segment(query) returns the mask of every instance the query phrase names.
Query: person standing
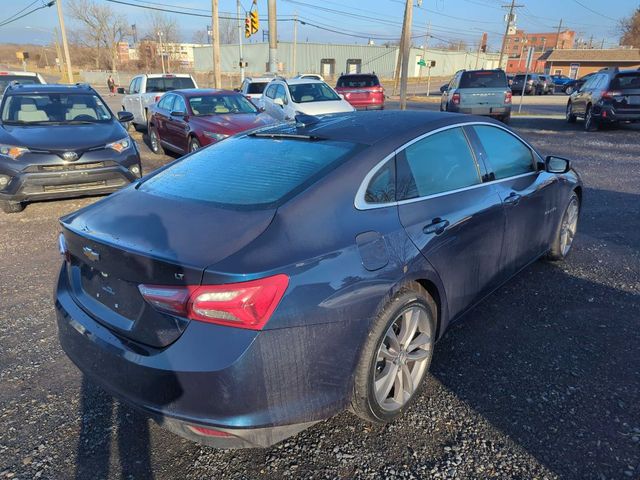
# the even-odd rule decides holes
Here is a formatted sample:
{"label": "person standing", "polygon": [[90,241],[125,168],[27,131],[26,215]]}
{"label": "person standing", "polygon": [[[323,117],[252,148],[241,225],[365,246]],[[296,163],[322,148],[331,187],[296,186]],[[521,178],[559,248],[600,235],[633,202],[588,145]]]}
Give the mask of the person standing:
{"label": "person standing", "polygon": [[115,82],[111,75],[109,75],[107,80],[107,84],[110,94],[108,95],[112,96],[115,96]]}

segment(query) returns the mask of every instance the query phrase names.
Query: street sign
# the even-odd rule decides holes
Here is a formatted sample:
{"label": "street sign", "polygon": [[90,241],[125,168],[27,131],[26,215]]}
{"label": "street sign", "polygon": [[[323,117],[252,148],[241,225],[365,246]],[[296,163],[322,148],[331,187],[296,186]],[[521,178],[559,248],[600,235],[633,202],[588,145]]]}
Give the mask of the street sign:
{"label": "street sign", "polygon": [[422,66],[420,67],[425,67],[426,65],[426,63],[424,59],[420,59],[417,63],[417,65]]}

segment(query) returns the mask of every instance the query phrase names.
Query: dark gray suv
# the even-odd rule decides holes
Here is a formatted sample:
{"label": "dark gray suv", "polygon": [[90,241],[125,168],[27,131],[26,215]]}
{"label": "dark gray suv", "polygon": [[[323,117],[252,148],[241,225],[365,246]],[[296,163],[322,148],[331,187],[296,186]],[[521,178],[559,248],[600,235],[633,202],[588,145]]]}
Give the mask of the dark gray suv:
{"label": "dark gray suv", "polygon": [[506,123],[510,120],[512,95],[505,72],[499,68],[495,70],[462,70],[456,73],[447,87],[443,89],[441,100],[440,110],[445,111],[490,116],[498,119]]}

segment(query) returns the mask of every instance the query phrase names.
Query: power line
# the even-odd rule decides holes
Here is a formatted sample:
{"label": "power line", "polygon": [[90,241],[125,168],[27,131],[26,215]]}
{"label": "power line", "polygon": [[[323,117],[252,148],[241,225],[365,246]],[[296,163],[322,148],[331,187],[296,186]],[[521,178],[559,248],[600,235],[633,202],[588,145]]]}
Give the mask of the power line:
{"label": "power line", "polygon": [[618,20],[603,14],[594,10],[577,0],[572,0],[576,3],[587,10],[599,16],[618,22]]}
{"label": "power line", "polygon": [[14,15],[8,19],[0,23],[0,27],[7,25],[23,18],[39,10],[53,6],[55,4],[55,0],[52,0],[47,3],[33,9],[21,15],[17,16]]}
{"label": "power line", "polygon": [[34,5],[34,4],[38,3],[39,0],[34,0],[34,1],[23,8],[19,11],[7,18],[7,19],[0,21],[0,23],[4,23],[10,20],[23,12]]}

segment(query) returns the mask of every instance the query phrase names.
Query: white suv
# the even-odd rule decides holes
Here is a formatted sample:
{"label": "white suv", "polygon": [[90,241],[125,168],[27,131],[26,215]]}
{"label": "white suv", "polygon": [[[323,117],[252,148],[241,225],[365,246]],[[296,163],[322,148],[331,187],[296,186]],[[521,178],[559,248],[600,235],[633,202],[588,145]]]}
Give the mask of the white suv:
{"label": "white suv", "polygon": [[271,81],[264,91],[260,104],[267,113],[278,120],[293,120],[296,114],[319,115],[333,113],[351,112],[356,110],[325,82],[311,79],[296,79],[287,80],[281,79],[275,79]]}
{"label": "white suv", "polygon": [[237,90],[252,101],[258,101],[262,96],[263,92],[266,87],[273,79],[273,77],[248,77],[243,80],[240,89]]}

